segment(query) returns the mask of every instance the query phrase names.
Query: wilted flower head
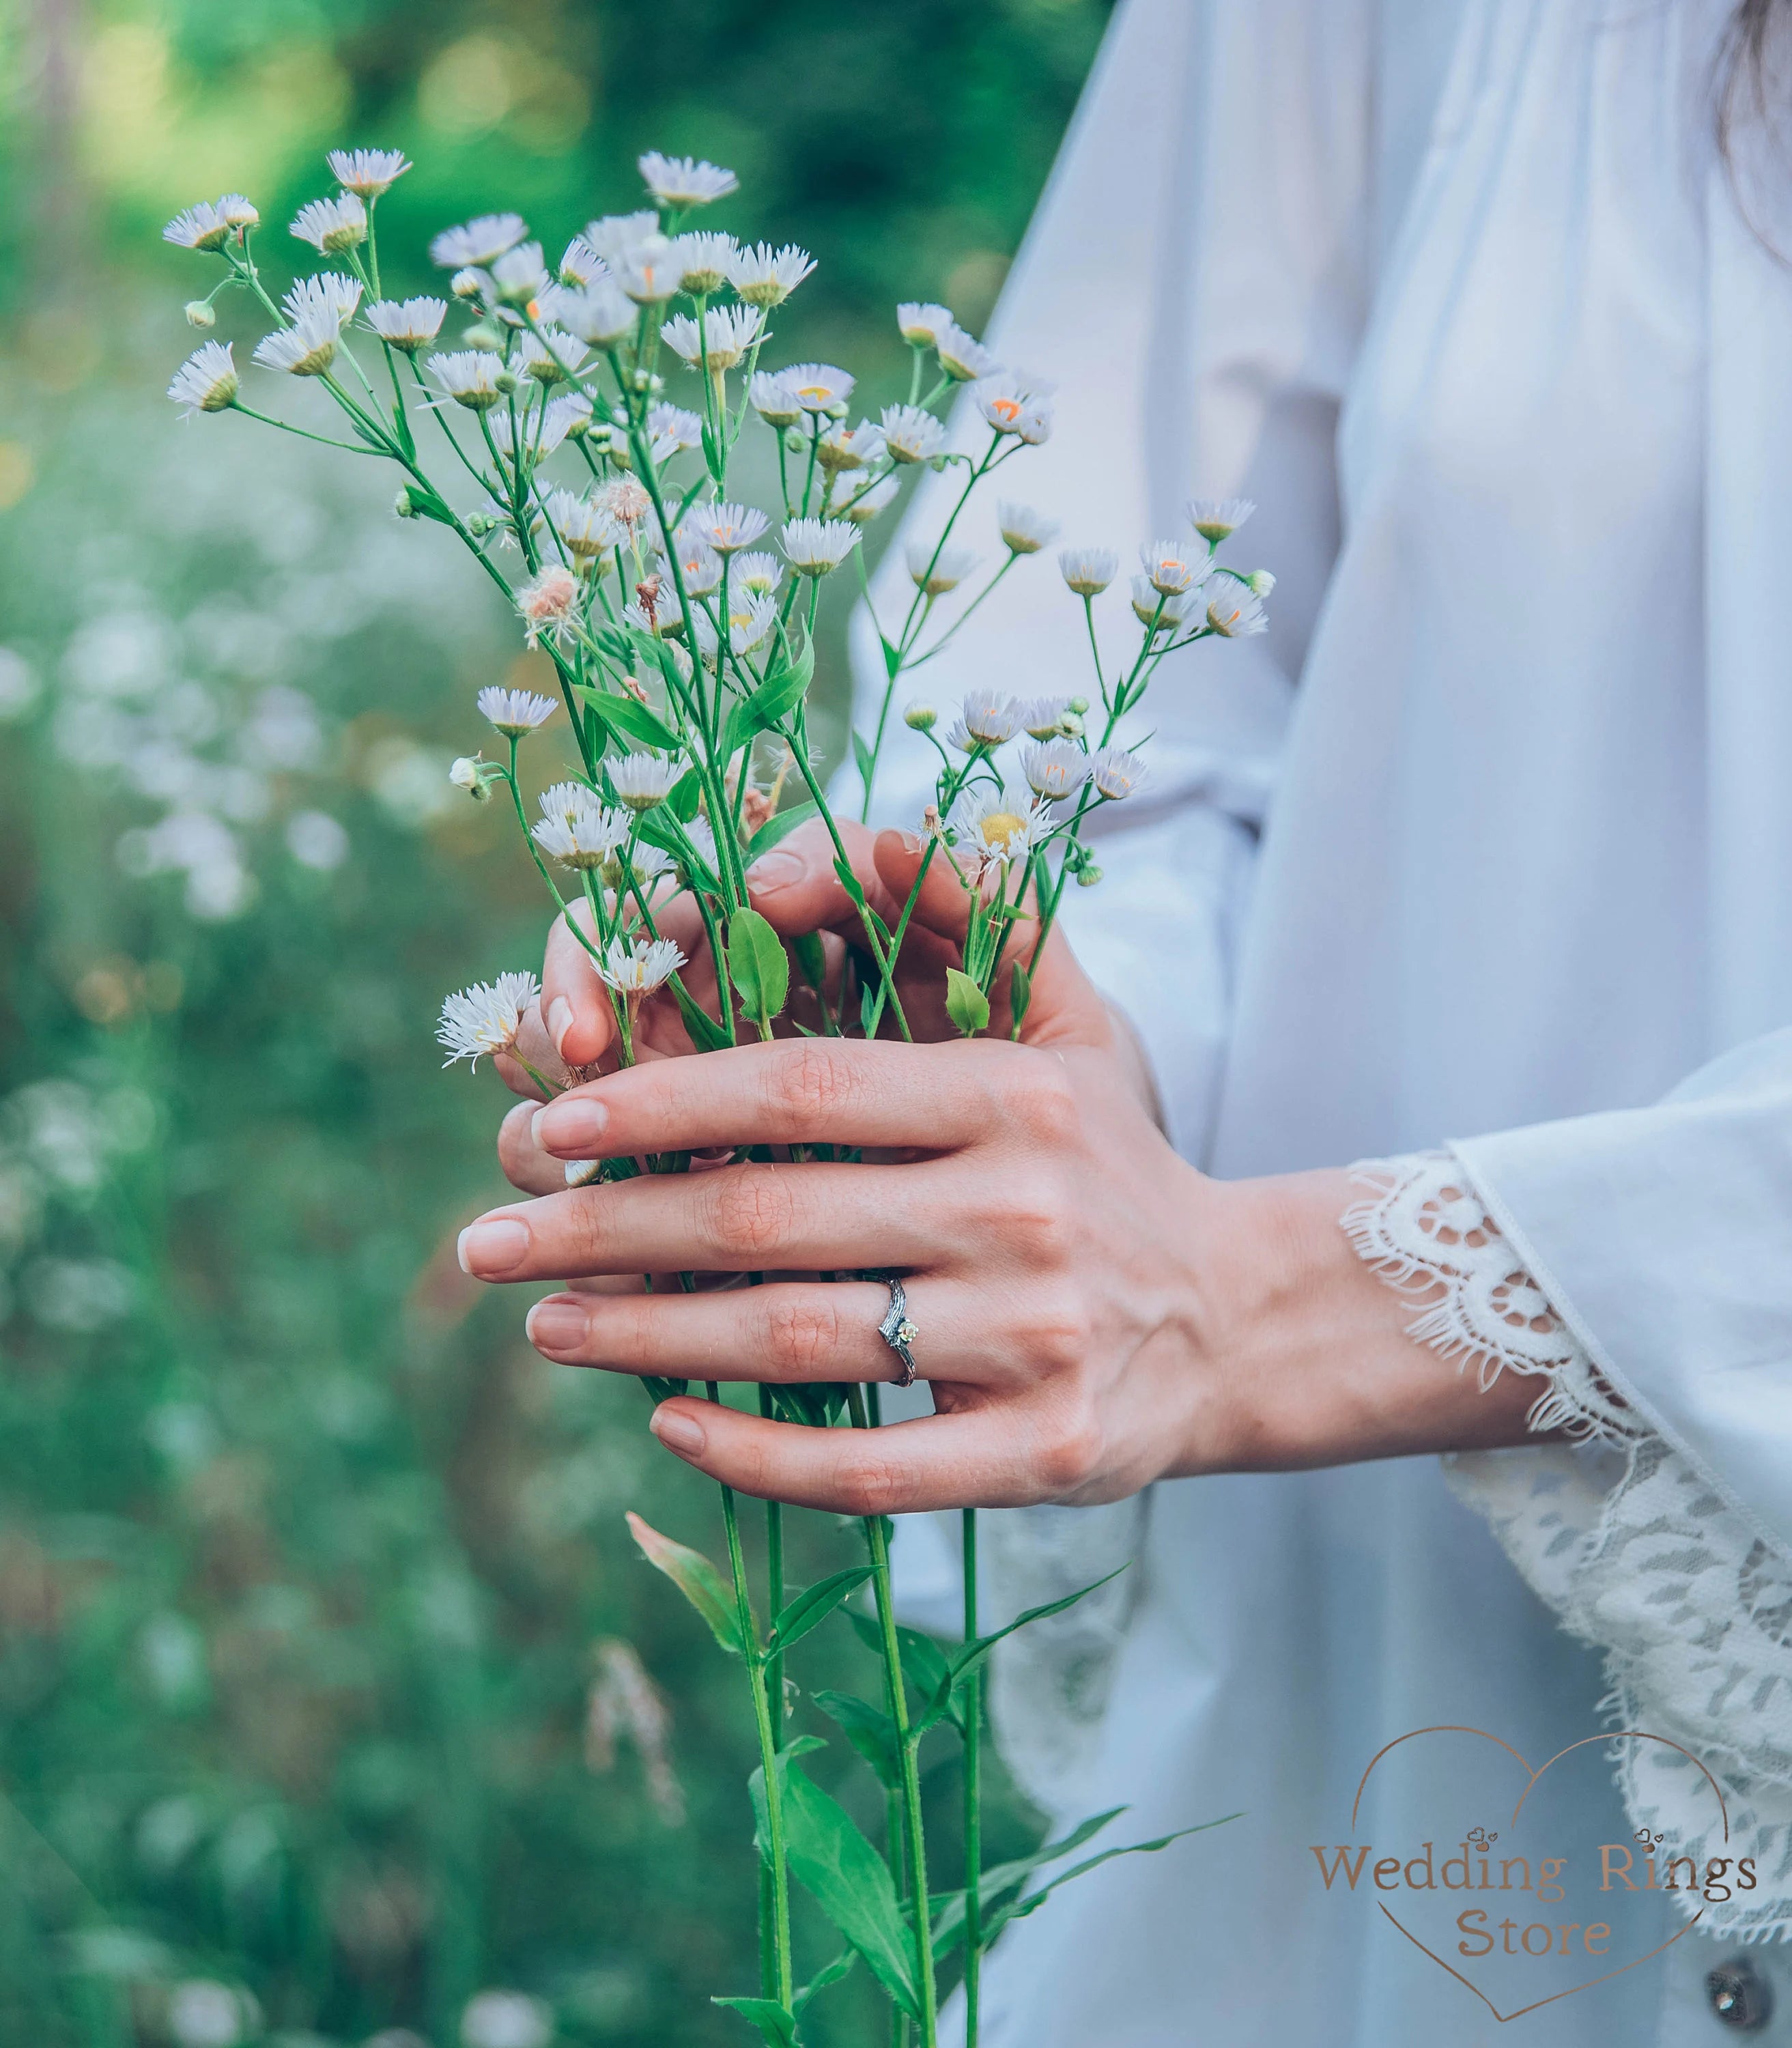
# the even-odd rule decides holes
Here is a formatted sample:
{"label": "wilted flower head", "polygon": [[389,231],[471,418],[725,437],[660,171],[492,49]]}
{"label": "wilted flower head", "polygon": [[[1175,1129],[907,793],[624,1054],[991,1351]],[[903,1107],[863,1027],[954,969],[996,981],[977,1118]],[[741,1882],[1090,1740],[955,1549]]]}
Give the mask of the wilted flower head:
{"label": "wilted flower head", "polygon": [[704,312],[701,326],[688,315],[677,315],[665,321],[661,332],[666,345],[692,366],[722,371],[739,366],[758,334],[763,316],[757,308],[749,306],[708,308]]}
{"label": "wilted flower head", "polygon": [[941,334],[956,329],[957,324],[949,308],[938,304],[923,302],[902,302],[897,308],[897,323],[902,338],[914,347],[933,347]]}
{"label": "wilted flower head", "polygon": [[368,327],[389,344],[411,355],[435,339],[447,312],[446,302],[432,297],[419,297],[401,302],[383,300],[367,307],[365,316]]}
{"label": "wilted flower head", "polygon": [[673,940],[639,937],[629,941],[619,937],[610,941],[597,969],[601,979],[611,987],[631,998],[639,998],[656,991],[685,964],[685,956]]}
{"label": "wilted flower head", "polygon": [[743,553],[734,564],[731,581],[734,588],[755,595],[768,595],[774,592],[782,577],[782,569],[774,557],[765,552]]}
{"label": "wilted flower head", "polygon": [[379,197],[412,165],[400,151],[390,149],[337,149],[328,152],[326,160],[332,173],[343,188],[366,200]]}
{"label": "wilted flower head", "polygon": [[1169,595],[1179,595],[1204,583],[1212,572],[1212,553],[1207,550],[1192,550],[1169,540],[1158,540],[1141,547],[1140,557],[1146,578],[1155,590]]}
{"label": "wilted flower head", "polygon": [[316,200],[303,207],[289,227],[293,236],[311,243],[323,254],[337,254],[355,246],[367,239],[367,217],[364,203],[357,192],[347,189],[335,198]]}
{"label": "wilted flower head", "polygon": [[664,801],[685,774],[685,763],[676,757],[669,758],[648,752],[637,752],[603,762],[603,771],[617,799],[637,811],[653,809]]}
{"label": "wilted flower head", "polygon": [[334,313],[320,308],[302,315],[293,325],[266,336],[254,348],[252,360],[263,367],[300,376],[320,375],[329,369],[337,351],[340,328]]}
{"label": "wilted flower head", "polygon": [[906,562],[912,580],[929,597],[936,597],[953,590],[976,568],[979,557],[968,548],[917,539],[910,541],[906,549]]}
{"label": "wilted flower head", "polygon": [[1061,550],[1059,559],[1061,570],[1068,587],[1075,593],[1088,598],[1100,594],[1109,586],[1118,571],[1119,560],[1116,550],[1083,548]]}
{"label": "wilted flower head", "polygon": [[1058,739],[1025,747],[1021,753],[1022,770],[1030,788],[1043,800],[1057,800],[1070,795],[1082,785],[1090,773],[1088,758],[1069,739]]}
{"label": "wilted flower head", "polygon": [[626,527],[633,529],[652,509],[652,498],[645,486],[631,476],[615,477],[598,491],[596,502],[604,511]]}
{"label": "wilted flower head", "polygon": [[693,296],[706,297],[721,289],[728,281],[729,270],[737,250],[732,237],[717,231],[687,233],[677,238],[674,246],[681,264],[681,289]]}
{"label": "wilted flower head", "polygon": [[1195,531],[1212,547],[1227,538],[1247,520],[1255,508],[1254,502],[1243,498],[1217,501],[1193,500],[1187,506],[1187,514]]}
{"label": "wilted flower head", "polygon": [[429,244],[430,259],[440,267],[456,270],[469,266],[488,268],[498,258],[522,240],[528,232],[526,222],[514,212],[484,215],[439,233]]}
{"label": "wilted flower head", "polygon": [[1060,529],[1058,522],[1026,505],[1005,500],[998,502],[998,527],[1004,542],[1013,554],[1028,554],[1039,551],[1056,538]]}
{"label": "wilted flower head", "polygon": [[240,383],[232,357],[231,345],[211,340],[188,358],[176,371],[168,389],[168,398],[183,405],[189,418],[195,411],[211,413],[227,409],[235,402]]}
{"label": "wilted flower head", "polygon": [[1248,584],[1228,576],[1216,577],[1205,592],[1207,622],[1215,631],[1228,638],[1247,637],[1266,632],[1268,623],[1262,601]]}
{"label": "wilted flower head", "polygon": [[809,253],[795,245],[786,245],[775,250],[762,243],[735,250],[727,276],[739,297],[750,304],[767,308],[782,304],[816,267]]}
{"label": "wilted flower head", "polygon": [[1102,749],[1091,758],[1089,770],[1091,782],[1103,797],[1113,801],[1122,800],[1135,793],[1146,779],[1146,765],[1137,755],[1115,745]]}
{"label": "wilted flower head", "polygon": [[540,985],[533,972],[502,973],[492,984],[477,983],[444,999],[436,1034],[438,1041],[449,1053],[444,1066],[466,1057],[475,1071],[478,1057],[511,1049],[524,1016],[539,996]]}
{"label": "wilted flower head", "polygon": [[571,570],[558,564],[549,564],[516,592],[517,610],[525,622],[526,644],[534,647],[544,634],[556,641],[564,638],[576,608],[580,588],[578,579]]}
{"label": "wilted flower head", "polygon": [[776,373],[779,381],[793,394],[802,412],[843,417],[855,381],[851,374],[836,367],[818,363],[803,363]]}
{"label": "wilted flower head", "polygon": [[694,506],[686,516],[685,526],[720,553],[734,553],[750,547],[766,533],[770,523],[767,515],[758,508],[731,502]]}
{"label": "wilted flower head", "polygon": [[1166,592],[1147,576],[1142,573],[1131,579],[1131,595],[1133,611],[1143,625],[1169,630],[1183,625],[1198,614],[1200,599],[1198,590],[1177,594]]}
{"label": "wilted flower head", "polygon": [[852,498],[843,502],[838,509],[840,516],[860,526],[867,524],[888,506],[898,495],[899,486],[894,476],[886,475],[876,483],[859,490]]}
{"label": "wilted flower head", "polygon": [[248,200],[239,194],[227,194],[215,202],[200,202],[183,211],[164,227],[163,239],[177,246],[199,250],[212,251],[220,249],[232,232],[258,223],[258,211]]}
{"label": "wilted flower head", "polygon": [[978,690],[967,695],[961,706],[960,723],[976,744],[995,747],[1011,739],[1020,727],[1022,708],[1021,701],[992,690]]}
{"label": "wilted flower head", "polygon": [[935,336],[934,343],[942,368],[956,382],[970,382],[993,374],[999,367],[993,354],[953,321]]}
{"label": "wilted flower head", "polygon": [[312,314],[328,314],[340,327],[347,325],[361,302],[362,288],[358,281],[339,273],[325,272],[297,279],[285,294],[281,303],[289,318],[296,323]]}
{"label": "wilted flower head", "polygon": [[734,173],[705,161],[685,157],[673,158],[657,151],[649,151],[638,158],[638,169],[649,190],[662,204],[681,210],[712,203],[738,190],[739,180]]}
{"label": "wilted flower head", "polygon": [[449,398],[475,411],[487,412],[497,405],[501,395],[497,380],[505,367],[501,356],[484,351],[466,351],[432,355],[426,366]]}
{"label": "wilted flower head", "polygon": [[945,426],[934,415],[919,406],[901,404],[886,406],[881,417],[881,427],[890,455],[898,463],[919,464],[930,460],[943,449],[946,437]]}
{"label": "wilted flower head", "polygon": [[500,733],[518,735],[538,727],[553,716],[557,707],[553,699],[527,691],[494,685],[482,688],[476,697],[477,709]]}
{"label": "wilted flower head", "polygon": [[832,571],[845,560],[859,538],[856,527],[845,521],[804,518],[788,522],[782,529],[779,541],[789,562],[801,573],[816,577]]}

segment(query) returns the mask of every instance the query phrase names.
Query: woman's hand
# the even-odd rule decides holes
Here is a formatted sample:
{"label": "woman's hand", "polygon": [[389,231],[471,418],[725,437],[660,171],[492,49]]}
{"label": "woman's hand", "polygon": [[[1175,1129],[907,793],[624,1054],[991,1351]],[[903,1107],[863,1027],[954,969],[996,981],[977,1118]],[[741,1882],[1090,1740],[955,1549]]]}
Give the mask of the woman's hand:
{"label": "woman's hand", "polygon": [[533,1115],[529,1152],[537,1161],[760,1146],[864,1147],[865,1163],[747,1164],[568,1190],[490,1213],[462,1235],[462,1263],[482,1278],[524,1282],[577,1275],[602,1289],[642,1271],[762,1274],[766,1284],[723,1292],[559,1294],[535,1305],[529,1333],[546,1356],[634,1375],[804,1382],[891,1379],[898,1363],[878,1334],[888,1294],[882,1282],[804,1275],[901,1269],[936,1415],[871,1432],[801,1428],[684,1398],[656,1409],[653,1427],[669,1449],[740,1491],[851,1514],[1119,1497],[1162,1476],[1299,1466],[1521,1441],[1533,1388],[1507,1375],[1488,1394],[1402,1333],[1414,1309],[1360,1264],[1337,1226],[1350,1191],[1341,1172],[1235,1183],[1208,1181],[1177,1158],[1157,1131],[1107,1008],[1057,941],[1037,977],[1049,1043],[903,1045],[804,1039],[640,1065],[579,1087]]}

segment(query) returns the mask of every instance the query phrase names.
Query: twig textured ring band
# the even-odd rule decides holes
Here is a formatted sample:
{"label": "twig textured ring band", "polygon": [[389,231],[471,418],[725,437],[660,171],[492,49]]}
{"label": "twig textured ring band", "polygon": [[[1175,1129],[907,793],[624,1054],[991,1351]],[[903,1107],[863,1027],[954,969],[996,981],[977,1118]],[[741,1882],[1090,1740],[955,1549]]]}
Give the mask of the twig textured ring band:
{"label": "twig textured ring band", "polygon": [[880,1336],[900,1360],[902,1370],[894,1383],[904,1387],[912,1385],[917,1375],[910,1347],[920,1335],[917,1327],[908,1318],[906,1294],[902,1280],[894,1276],[885,1276],[890,1292],[889,1308],[878,1328]]}

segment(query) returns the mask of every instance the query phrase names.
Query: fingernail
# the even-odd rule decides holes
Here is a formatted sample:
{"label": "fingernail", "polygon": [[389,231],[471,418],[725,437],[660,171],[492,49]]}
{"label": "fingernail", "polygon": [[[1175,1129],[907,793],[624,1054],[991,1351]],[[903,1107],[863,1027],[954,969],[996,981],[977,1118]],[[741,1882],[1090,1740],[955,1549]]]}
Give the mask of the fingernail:
{"label": "fingernail", "polygon": [[801,855],[790,849],[776,848],[765,854],[747,870],[747,879],[750,889],[774,891],[786,887],[805,876],[808,865]]}
{"label": "fingernail", "polygon": [[573,1350],[582,1343],[587,1328],[585,1313],[574,1303],[549,1300],[537,1303],[529,1312],[526,1327],[529,1340],[539,1349],[549,1354]]}
{"label": "fingernail", "polygon": [[656,1409],[650,1418],[650,1427],[665,1447],[683,1456],[693,1457],[701,1453],[706,1444],[706,1433],[699,1422],[685,1411],[671,1410],[663,1406]]}
{"label": "fingernail", "polygon": [[584,1097],[559,1100],[537,1112],[531,1124],[537,1142],[546,1150],[561,1156],[585,1158],[600,1147],[610,1120],[609,1111],[602,1103]]}
{"label": "fingernail", "polygon": [[556,996],[549,1007],[545,1021],[557,1053],[561,1051],[564,1038],[574,1021],[573,1010],[568,1000],[564,996]]}
{"label": "fingernail", "polygon": [[526,1225],[513,1218],[476,1222],[461,1231],[457,1244],[457,1255],[463,1270],[475,1277],[493,1277],[511,1270],[524,1259],[529,1248],[530,1234]]}

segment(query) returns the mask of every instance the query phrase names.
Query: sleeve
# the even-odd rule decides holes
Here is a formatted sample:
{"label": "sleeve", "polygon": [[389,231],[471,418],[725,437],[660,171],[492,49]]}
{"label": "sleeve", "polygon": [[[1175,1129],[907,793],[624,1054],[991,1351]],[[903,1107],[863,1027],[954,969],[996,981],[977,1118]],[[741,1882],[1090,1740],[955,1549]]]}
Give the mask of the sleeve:
{"label": "sleeve", "polygon": [[1751,1860],[1754,1883],[1726,1901],[1704,1901],[1703,1930],[1743,1940],[1792,1934],[1792,1030],[1754,1041],[1703,1069],[1660,1104],[1507,1131],[1370,1171],[1372,1193],[1344,1220],[1359,1251],[1425,1302],[1411,1334],[1477,1368],[1484,1386],[1507,1368],[1540,1376],[1533,1427],[1566,1430],[1571,1441],[1449,1460],[1451,1484],[1489,1522],[1525,1578],[1573,1632],[1605,1653],[1613,1727],[1650,1733],[1616,1752],[1631,1817],[1703,1867],[1714,1856]]}
{"label": "sleeve", "polygon": [[[1053,437],[1004,474],[1013,491],[1063,523],[1066,541],[1121,550],[1182,529],[1188,497],[1251,497],[1263,504],[1246,537],[1278,580],[1267,637],[1192,650],[1163,669],[1127,739],[1150,732],[1151,796],[1111,819],[1100,851],[1106,886],[1072,892],[1064,922],[1103,987],[1128,1010],[1151,1056],[1174,1141],[1193,1157],[1201,1153],[1226,1027],[1234,944],[1293,688],[1337,546],[1335,423],[1362,324],[1369,210],[1372,33],[1367,0],[1264,0],[1248,9],[1209,0],[1123,0],[987,336],[997,355],[1059,385]],[[1080,619],[1049,560],[1022,563],[937,659],[898,685],[945,706],[974,685],[1072,695],[1088,687]],[[905,541],[938,531],[953,484],[951,475],[925,475],[872,580],[871,604],[884,617],[906,607]],[[887,822],[913,823],[930,789],[935,755],[894,719],[879,774],[878,814]],[[876,633],[863,610],[853,628],[856,725],[869,731],[886,685]],[[1096,606],[1119,635],[1128,623],[1123,579]],[[972,502],[966,541],[995,542],[993,508]],[[953,431],[980,447],[981,421],[961,410]]]}

